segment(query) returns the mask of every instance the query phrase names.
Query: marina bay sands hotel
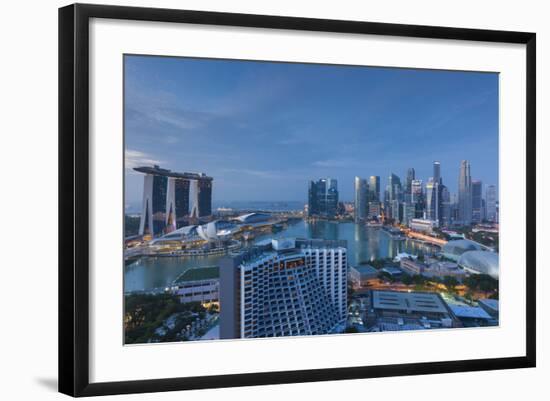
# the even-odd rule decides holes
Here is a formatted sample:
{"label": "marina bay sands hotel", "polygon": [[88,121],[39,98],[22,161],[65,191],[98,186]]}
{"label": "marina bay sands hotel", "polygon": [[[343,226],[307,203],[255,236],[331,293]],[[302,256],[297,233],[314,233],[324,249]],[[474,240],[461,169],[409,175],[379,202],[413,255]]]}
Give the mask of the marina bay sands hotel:
{"label": "marina bay sands hotel", "polygon": [[189,224],[190,220],[194,221],[211,216],[212,212],[212,186],[213,178],[201,173],[179,173],[156,166],[150,167],[137,167],[133,170],[144,174],[143,198],[139,234],[155,236],[173,231],[185,225]]}

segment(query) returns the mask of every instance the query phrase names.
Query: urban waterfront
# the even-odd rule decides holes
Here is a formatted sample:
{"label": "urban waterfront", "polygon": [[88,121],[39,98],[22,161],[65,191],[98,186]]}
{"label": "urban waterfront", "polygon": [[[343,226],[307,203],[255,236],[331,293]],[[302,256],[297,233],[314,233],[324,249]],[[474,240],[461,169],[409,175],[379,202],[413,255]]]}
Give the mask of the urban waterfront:
{"label": "urban waterfront", "polygon": [[[366,263],[374,259],[393,258],[400,252],[404,252],[415,255],[432,253],[438,248],[409,239],[395,239],[388,233],[381,228],[369,227],[364,224],[357,224],[352,222],[316,221],[309,222],[305,220],[300,220],[277,233],[258,236],[250,245],[268,238],[280,238],[291,237],[311,239],[346,240],[348,248],[348,259],[351,266]],[[124,280],[125,292],[146,291],[163,288],[170,285],[178,276],[187,270],[195,267],[216,266],[222,256],[214,256],[182,257],[144,257],[125,266]]]}
{"label": "urban waterfront", "polygon": [[[498,74],[371,67],[125,56],[124,320],[125,344],[438,329],[499,326],[499,253]],[[162,102],[144,102],[149,96]]]}

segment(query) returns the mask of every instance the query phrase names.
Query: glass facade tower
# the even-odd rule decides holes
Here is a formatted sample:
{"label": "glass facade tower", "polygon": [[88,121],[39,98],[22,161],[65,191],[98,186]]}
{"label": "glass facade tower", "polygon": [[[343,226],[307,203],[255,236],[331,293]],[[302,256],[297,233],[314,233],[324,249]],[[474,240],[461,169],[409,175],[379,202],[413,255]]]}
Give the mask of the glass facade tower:
{"label": "glass facade tower", "polygon": [[337,213],[338,202],[339,198],[337,180],[330,178],[323,178],[316,181],[310,181],[308,189],[308,212],[309,216],[316,216],[324,218],[333,218]]}
{"label": "glass facade tower", "polygon": [[484,218],[483,214],[482,195],[482,182],[479,180],[472,180],[472,223],[480,223]]}
{"label": "glass facade tower", "polygon": [[493,222],[498,222],[497,207],[497,191],[495,185],[489,185],[486,190],[486,217],[488,221]]}
{"label": "glass facade tower", "polygon": [[354,186],[354,213],[355,221],[358,222],[365,220],[367,218],[369,206],[368,199],[368,187],[367,180],[359,177],[355,177]]}
{"label": "glass facade tower", "polygon": [[463,160],[460,167],[458,187],[458,219],[462,225],[470,225],[472,221],[472,187],[470,169],[470,165],[467,160]]}

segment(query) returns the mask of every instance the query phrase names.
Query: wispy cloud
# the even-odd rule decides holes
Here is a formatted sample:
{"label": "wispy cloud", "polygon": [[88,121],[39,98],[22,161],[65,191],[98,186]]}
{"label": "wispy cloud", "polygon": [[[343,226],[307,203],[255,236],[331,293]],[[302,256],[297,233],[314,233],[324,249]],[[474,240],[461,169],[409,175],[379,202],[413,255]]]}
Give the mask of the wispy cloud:
{"label": "wispy cloud", "polygon": [[265,179],[280,179],[285,178],[282,172],[265,170],[247,169],[224,169],[220,172],[235,175],[244,175],[257,177]]}
{"label": "wispy cloud", "polygon": [[150,165],[165,165],[166,163],[160,160],[158,160],[153,156],[147,153],[135,150],[127,149],[125,151],[125,169],[129,172],[133,171],[132,169],[139,166]]}

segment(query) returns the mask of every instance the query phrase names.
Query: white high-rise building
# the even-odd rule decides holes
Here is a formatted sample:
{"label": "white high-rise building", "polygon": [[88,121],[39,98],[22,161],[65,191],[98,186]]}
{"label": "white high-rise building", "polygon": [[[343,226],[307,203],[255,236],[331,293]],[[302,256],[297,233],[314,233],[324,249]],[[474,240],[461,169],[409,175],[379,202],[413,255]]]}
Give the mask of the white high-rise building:
{"label": "white high-rise building", "polygon": [[326,334],[334,332],[338,325],[346,320],[347,311],[347,249],[344,241],[278,239],[260,249],[237,256],[223,259],[220,265],[220,334],[221,338],[246,338]]}

